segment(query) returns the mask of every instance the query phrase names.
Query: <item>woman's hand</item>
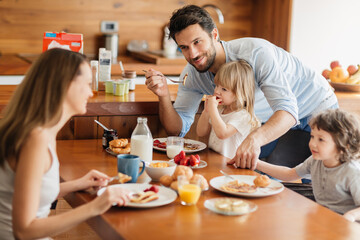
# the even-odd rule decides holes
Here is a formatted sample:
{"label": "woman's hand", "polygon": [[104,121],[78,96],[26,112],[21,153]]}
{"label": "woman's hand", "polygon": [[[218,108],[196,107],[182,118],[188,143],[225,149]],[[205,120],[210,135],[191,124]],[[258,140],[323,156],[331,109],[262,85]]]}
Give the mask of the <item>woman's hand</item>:
{"label": "woman's hand", "polygon": [[78,189],[81,190],[85,190],[91,188],[92,188],[95,190],[108,185],[108,181],[110,180],[110,177],[103,173],[96,170],[92,170],[87,173],[87,174],[80,178],[75,181],[77,181]]}
{"label": "woman's hand", "polygon": [[89,203],[92,204],[95,210],[95,215],[101,214],[107,211],[111,206],[116,205],[121,206],[125,206],[130,199],[130,192],[129,190],[118,187],[114,188],[108,188],[99,196]]}

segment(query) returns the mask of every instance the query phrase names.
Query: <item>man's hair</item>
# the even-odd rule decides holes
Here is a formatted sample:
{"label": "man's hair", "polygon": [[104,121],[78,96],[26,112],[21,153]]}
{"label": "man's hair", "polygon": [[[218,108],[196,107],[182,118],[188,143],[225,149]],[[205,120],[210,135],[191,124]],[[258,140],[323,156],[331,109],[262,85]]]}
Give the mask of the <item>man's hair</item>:
{"label": "man's hair", "polygon": [[213,29],[216,28],[216,25],[208,12],[202,8],[198,6],[194,5],[187,5],[180,9],[174,11],[169,23],[169,28],[170,32],[169,37],[173,38],[176,42],[175,35],[191,25],[199,24],[203,30],[207,32],[210,36]]}
{"label": "man's hair", "polygon": [[216,74],[214,79],[214,83],[223,87],[229,90],[235,94],[236,100],[230,107],[234,111],[238,111],[244,109],[248,111],[251,116],[251,124],[253,128],[259,127],[260,123],[256,117],[254,112],[255,96],[255,79],[253,70],[251,66],[244,60],[235,61],[226,63],[221,66],[219,70]]}
{"label": "man's hair", "polygon": [[342,162],[351,161],[349,160],[359,159],[360,155],[360,127],[359,122],[355,116],[343,110],[337,109],[330,109],[322,112],[315,116],[310,120],[309,125],[312,129],[316,128],[327,132],[331,135],[334,141],[339,152],[339,160]]}

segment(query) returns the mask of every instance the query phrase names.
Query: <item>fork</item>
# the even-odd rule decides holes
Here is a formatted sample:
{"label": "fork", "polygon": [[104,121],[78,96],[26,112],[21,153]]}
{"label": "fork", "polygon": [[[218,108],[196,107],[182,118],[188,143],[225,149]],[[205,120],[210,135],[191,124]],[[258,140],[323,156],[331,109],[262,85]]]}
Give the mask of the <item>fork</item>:
{"label": "fork", "polygon": [[[166,78],[168,80],[174,83],[183,83],[181,84],[185,85],[186,77],[187,79],[188,74],[185,74],[184,78],[183,76],[183,80],[174,80],[164,75],[158,74],[157,75],[157,76],[161,76]],[[141,70],[146,73],[148,72],[145,70]]]}
{"label": "fork", "polygon": [[221,170],[219,171],[226,177],[230,178],[232,180],[237,180],[234,178],[230,175]]}
{"label": "fork", "polygon": [[115,180],[119,180],[119,175],[117,175],[112,177],[107,181],[110,182],[111,182]]}

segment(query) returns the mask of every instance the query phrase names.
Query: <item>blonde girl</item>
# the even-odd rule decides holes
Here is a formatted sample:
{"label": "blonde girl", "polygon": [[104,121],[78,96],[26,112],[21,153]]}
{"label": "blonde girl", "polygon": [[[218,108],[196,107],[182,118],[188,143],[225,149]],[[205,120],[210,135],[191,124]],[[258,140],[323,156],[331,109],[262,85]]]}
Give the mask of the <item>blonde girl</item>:
{"label": "blonde girl", "polygon": [[340,109],[324,111],[312,118],[308,125],[311,127],[311,136],[309,145],[312,155],[302,163],[294,168],[283,167],[274,165],[261,161],[258,162],[257,169],[270,175],[278,179],[286,181],[292,181],[297,180],[309,174],[311,175],[313,191],[316,202],[338,213],[343,214],[345,218],[351,221],[360,220],[360,126],[358,120],[352,115]]}
{"label": "blonde girl", "polygon": [[77,224],[106,211],[116,202],[120,205],[124,205],[128,199],[126,191],[122,190],[117,191],[107,190],[106,193],[96,198],[91,202],[64,213],[48,217],[51,204],[56,198],[61,197],[71,192],[88,189],[88,188],[106,186],[109,178],[106,174],[93,170],[81,178],[62,183],[59,182],[59,164],[56,152],[56,134],[72,116],[86,113],[87,100],[93,95],[90,86],[92,76],[90,68],[83,55],[71,51],[60,49],[52,49],[43,53],[33,65],[22,82],[17,88],[0,121],[0,233],[1,239],[31,239],[44,238],[56,235],[71,228]]}
{"label": "blonde girl", "polygon": [[214,95],[206,97],[204,109],[199,119],[197,126],[197,134],[200,136],[205,136],[209,134],[209,147],[225,156],[232,159],[236,154],[236,150],[241,143],[252,130],[261,126],[254,113],[255,87],[254,73],[250,65],[245,60],[240,60],[227,63],[221,66],[214,79],[215,85]]}

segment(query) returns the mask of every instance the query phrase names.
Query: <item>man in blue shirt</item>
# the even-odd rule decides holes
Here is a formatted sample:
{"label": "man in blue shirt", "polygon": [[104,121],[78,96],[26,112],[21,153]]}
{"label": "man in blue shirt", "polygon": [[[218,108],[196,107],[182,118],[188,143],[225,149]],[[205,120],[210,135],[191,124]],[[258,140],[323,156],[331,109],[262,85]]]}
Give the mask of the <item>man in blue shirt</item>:
{"label": "man in blue shirt", "polygon": [[[304,132],[309,136],[310,129],[307,123],[312,114],[325,109],[338,107],[337,99],[327,81],[319,74],[303,65],[298,59],[282,49],[265,40],[256,38],[242,38],[226,42],[220,40],[218,31],[215,24],[209,14],[203,9],[194,5],[190,5],[177,10],[171,17],[169,27],[171,37],[176,41],[188,63],[181,74],[180,80],[187,74],[185,85],[179,85],[177,98],[173,106],[171,102],[166,80],[160,72],[150,69],[146,76],[147,87],[159,97],[159,113],[161,122],[169,135],[177,135],[184,136],[191,127],[203,95],[212,95],[215,87],[214,76],[221,65],[227,62],[244,59],[252,66],[255,76],[256,85],[255,92],[255,114],[264,125],[249,134],[238,148],[235,157],[227,162],[237,167],[255,169],[257,159],[270,156],[276,144],[277,140],[291,129],[298,129]],[[306,141],[304,150],[310,155]]]}

